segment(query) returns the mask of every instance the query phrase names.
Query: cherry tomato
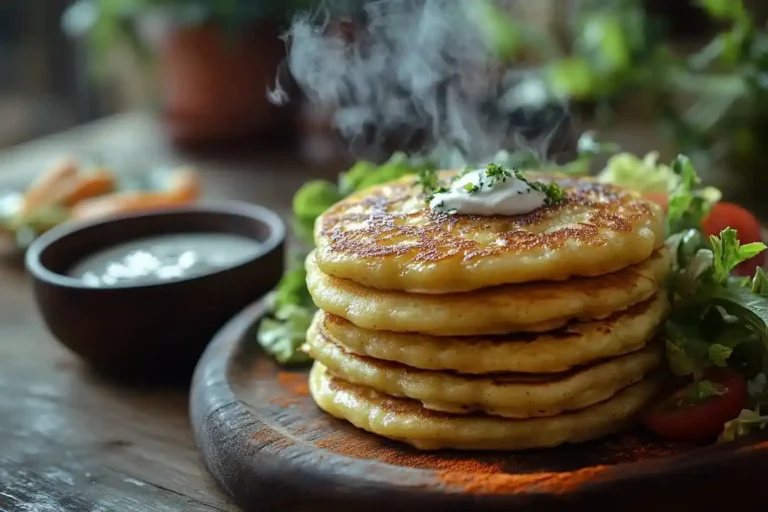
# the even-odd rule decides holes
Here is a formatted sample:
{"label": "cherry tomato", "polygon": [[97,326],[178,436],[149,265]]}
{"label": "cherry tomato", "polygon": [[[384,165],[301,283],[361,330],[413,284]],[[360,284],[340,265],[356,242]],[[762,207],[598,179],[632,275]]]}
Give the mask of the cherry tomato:
{"label": "cherry tomato", "polygon": [[649,193],[644,195],[645,198],[661,206],[665,214],[667,213],[668,205],[668,195],[663,193]]}
{"label": "cherry tomato", "polygon": [[[719,235],[722,230],[728,227],[736,230],[741,244],[762,241],[761,227],[756,218],[747,210],[733,203],[717,202],[712,211],[704,222],[703,229],[705,236]],[[764,252],[742,263],[733,270],[736,275],[747,276],[753,276],[757,267],[764,265],[766,256]]]}
{"label": "cherry tomato", "polygon": [[747,402],[747,386],[744,378],[736,371],[725,368],[714,368],[707,372],[705,379],[714,383],[720,394],[696,402],[691,399],[692,384],[687,385],[663,399],[646,411],[641,420],[649,430],[666,439],[683,442],[704,443],[712,441],[721,433],[725,422],[737,417]]}

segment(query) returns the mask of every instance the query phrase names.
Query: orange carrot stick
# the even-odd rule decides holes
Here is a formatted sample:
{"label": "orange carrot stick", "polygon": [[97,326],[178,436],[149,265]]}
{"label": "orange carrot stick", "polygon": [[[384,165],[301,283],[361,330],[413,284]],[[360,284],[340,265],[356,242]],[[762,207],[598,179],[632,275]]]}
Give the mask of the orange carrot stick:
{"label": "orange carrot stick", "polygon": [[77,162],[70,158],[64,158],[57,162],[33,182],[24,194],[24,203],[21,209],[21,213],[28,213],[40,207],[53,204],[59,204],[68,190],[72,188],[78,176],[78,166]]}
{"label": "orange carrot stick", "polygon": [[169,187],[166,191],[148,192],[125,192],[108,194],[78,202],[71,207],[71,218],[75,220],[93,219],[99,217],[126,213],[184,206],[197,200],[200,194],[200,185],[196,173],[191,169],[183,168],[173,172],[168,183]]}
{"label": "orange carrot stick", "polygon": [[77,179],[66,193],[61,206],[71,207],[83,200],[103,195],[114,190],[115,182],[115,177],[106,169],[99,169],[92,172],[81,172]]}
{"label": "orange carrot stick", "polygon": [[77,220],[83,220],[112,215],[141,211],[146,211],[184,205],[186,201],[180,201],[171,194],[164,193],[125,192],[106,195],[82,201],[72,207],[71,212],[71,218]]}

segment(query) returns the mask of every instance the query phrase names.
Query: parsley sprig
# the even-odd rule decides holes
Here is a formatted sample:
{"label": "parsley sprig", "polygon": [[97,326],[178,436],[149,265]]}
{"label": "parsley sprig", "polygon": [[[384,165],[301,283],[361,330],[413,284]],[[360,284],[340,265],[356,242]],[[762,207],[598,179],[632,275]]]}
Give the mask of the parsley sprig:
{"label": "parsley sprig", "polygon": [[437,172],[434,168],[423,168],[418,171],[416,182],[419,187],[420,186],[426,198],[426,202],[428,203],[433,199],[436,194],[447,192],[448,188],[445,186],[440,184]]}
{"label": "parsley sprig", "polygon": [[504,183],[508,179],[512,177],[513,173],[518,179],[525,180],[522,177],[522,173],[514,169],[512,173],[503,166],[492,163],[487,165],[485,173],[486,176],[489,180],[489,184],[492,189],[500,183]]}

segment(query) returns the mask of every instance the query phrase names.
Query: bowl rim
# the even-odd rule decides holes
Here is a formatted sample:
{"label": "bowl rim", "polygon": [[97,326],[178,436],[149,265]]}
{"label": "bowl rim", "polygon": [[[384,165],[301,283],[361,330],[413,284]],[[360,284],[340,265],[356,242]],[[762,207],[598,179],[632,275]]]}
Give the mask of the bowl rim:
{"label": "bowl rim", "polygon": [[[156,209],[144,212],[137,212],[80,222],[67,222],[55,227],[36,238],[28,248],[25,255],[25,267],[34,278],[60,287],[89,290],[99,292],[125,290],[123,291],[174,286],[202,280],[252,264],[270,255],[282,245],[286,236],[286,225],[276,212],[260,205],[243,201],[229,200],[227,201],[205,202],[187,206]],[[269,233],[265,240],[260,240],[260,249],[255,255],[240,263],[194,277],[178,279],[172,281],[113,287],[94,287],[85,285],[81,280],[54,272],[41,263],[42,253],[61,240],[85,230],[117,223],[123,223],[151,217],[174,217],[192,214],[221,214],[242,217],[265,224],[269,229]]]}

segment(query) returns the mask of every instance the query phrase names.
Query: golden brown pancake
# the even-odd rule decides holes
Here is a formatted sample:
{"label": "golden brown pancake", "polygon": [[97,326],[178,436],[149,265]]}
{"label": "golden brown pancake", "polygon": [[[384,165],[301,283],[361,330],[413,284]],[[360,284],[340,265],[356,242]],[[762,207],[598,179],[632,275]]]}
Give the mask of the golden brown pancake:
{"label": "golden brown pancake", "polygon": [[533,373],[556,373],[599,360],[638,351],[654,336],[669,310],[669,303],[666,294],[661,293],[652,299],[602,320],[587,322],[572,322],[563,328],[552,332],[469,337],[439,337],[419,334],[372,330],[361,328],[337,316],[318,310],[314,323],[324,336],[347,351],[380,360],[395,362],[419,369],[453,371],[469,374],[478,374],[504,372]]}
{"label": "golden brown pancake", "polygon": [[[486,217],[482,216],[439,214],[431,212],[413,176],[370,188],[343,199],[320,216],[315,224],[316,259],[318,267],[326,274],[382,290],[400,290],[424,293],[442,293],[466,291],[506,284],[564,280],[577,276],[598,276],[614,272],[647,259],[664,241],[664,217],[660,207],[634,193],[587,178],[539,176],[529,172],[529,177],[543,181],[556,180],[567,194],[564,201],[523,215]],[[441,178],[447,181],[456,172],[442,171]]]}
{"label": "golden brown pancake", "polygon": [[670,257],[668,251],[662,249],[641,263],[598,278],[578,278],[557,282],[541,282],[502,286],[462,293],[435,295],[371,289],[346,279],[335,278],[323,273],[314,262],[314,251],[306,259],[307,285],[316,305],[324,311],[343,318],[360,327],[372,330],[419,333],[441,336],[468,336],[517,332],[541,332],[556,329],[573,320],[591,320],[603,318],[649,299],[661,288],[670,268]]}
{"label": "golden brown pancake", "polygon": [[388,438],[405,442],[423,450],[433,450],[447,448],[470,450],[519,450],[555,446],[565,443],[576,443],[598,438],[614,433],[630,426],[639,412],[661,387],[662,376],[652,376],[624,390],[608,400],[585,409],[552,417],[516,420],[484,415],[456,415],[425,410],[418,401],[391,397],[362,386],[352,384],[330,375],[321,363],[315,362],[310,375],[310,394],[321,409],[334,416],[348,421],[357,427]]}
{"label": "golden brown pancake", "polygon": [[312,358],[324,365],[331,374],[353,384],[361,385],[391,396],[418,400],[425,409],[462,414],[477,412],[517,419],[554,416],[566,412],[585,408],[608,399],[627,387],[641,381],[650,373],[658,369],[664,360],[663,346],[659,343],[652,344],[639,351],[560,374],[548,375],[517,374],[509,373],[489,375],[463,375],[454,373],[415,369],[404,365],[367,358],[347,352],[327,339],[314,327],[307,334],[307,349]]}

